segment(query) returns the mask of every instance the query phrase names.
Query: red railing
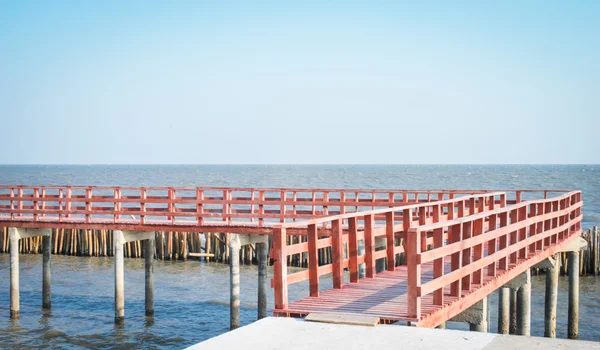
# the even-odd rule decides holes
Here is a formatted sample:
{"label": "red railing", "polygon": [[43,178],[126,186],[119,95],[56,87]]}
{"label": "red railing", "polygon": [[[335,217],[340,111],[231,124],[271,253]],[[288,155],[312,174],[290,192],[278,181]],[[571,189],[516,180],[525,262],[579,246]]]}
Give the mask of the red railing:
{"label": "red railing", "polygon": [[446,199],[459,195],[486,192],[469,190],[433,191],[399,190],[343,190],[321,189],[275,188],[256,189],[252,188],[187,187],[116,187],[94,186],[0,186],[0,220],[26,221],[102,223],[124,223],[144,225],[148,223],[202,225],[207,221],[229,224],[253,224],[261,227],[267,223],[279,223],[381,208]]}
{"label": "red railing", "polygon": [[[423,297],[433,293],[433,305],[444,305],[445,296],[461,298],[472,290],[474,286],[497,282],[495,278],[509,272],[516,274],[555,253],[557,246],[581,232],[582,209],[581,191],[574,191],[555,198],[523,202],[510,206],[452,220],[418,226],[409,229],[406,244],[406,251],[408,274],[408,318],[421,319],[421,302]],[[433,264],[433,279],[422,284],[422,267],[426,264]],[[428,251],[421,241],[424,234],[431,234],[433,247]],[[445,273],[444,269],[446,261],[450,261],[450,272]],[[500,286],[493,285],[494,289]]]}
{"label": "red railing", "polygon": [[[270,256],[275,259],[273,285],[275,293],[275,309],[284,310],[288,305],[287,285],[308,279],[310,286],[310,296],[319,296],[319,277],[329,273],[333,273],[333,288],[343,288],[343,272],[346,267],[350,269],[350,282],[358,282],[358,264],[366,263],[366,277],[376,277],[375,265],[376,259],[387,258],[387,269],[393,271],[396,265],[394,257],[404,252],[403,240],[407,231],[413,226],[441,222],[506,206],[506,192],[489,192],[427,203],[411,204],[390,208],[338,215],[275,226],[273,232],[273,248]],[[286,262],[288,256],[308,252],[308,269],[288,275]],[[287,230],[306,227],[308,237],[307,242],[288,245],[286,242]],[[332,263],[318,266],[318,250],[329,247],[332,251]],[[384,249],[376,250],[376,238],[385,238]],[[360,240],[364,241],[365,255],[358,255],[358,246]],[[424,236],[422,241],[425,248],[429,238]],[[343,253],[347,244],[347,254]]]}

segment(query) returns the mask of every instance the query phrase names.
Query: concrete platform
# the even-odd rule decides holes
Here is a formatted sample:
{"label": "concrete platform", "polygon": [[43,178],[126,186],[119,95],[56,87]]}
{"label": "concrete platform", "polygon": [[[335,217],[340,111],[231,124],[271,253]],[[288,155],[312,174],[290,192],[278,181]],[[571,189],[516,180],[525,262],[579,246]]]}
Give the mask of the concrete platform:
{"label": "concrete platform", "polygon": [[382,350],[403,348],[414,349],[430,349],[459,350],[480,349],[493,350],[516,349],[600,349],[600,343],[574,340],[502,335],[451,330],[431,329],[394,325],[380,325],[373,327],[307,322],[301,319],[277,317],[269,317],[249,325],[213,338],[192,346],[187,349],[201,350],[228,349],[240,348],[268,350],[291,349],[305,350],[310,349],[378,349]]}

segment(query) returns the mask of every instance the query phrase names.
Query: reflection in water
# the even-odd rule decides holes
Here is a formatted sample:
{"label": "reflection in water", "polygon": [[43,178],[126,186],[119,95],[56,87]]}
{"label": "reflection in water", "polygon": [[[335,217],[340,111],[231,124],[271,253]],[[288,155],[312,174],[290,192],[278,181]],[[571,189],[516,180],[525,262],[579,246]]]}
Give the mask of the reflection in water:
{"label": "reflection in water", "polygon": [[[124,325],[114,326],[113,287],[113,258],[93,258],[53,256],[53,311],[41,312],[41,255],[21,255],[21,319],[13,321],[9,319],[9,292],[8,283],[4,283],[0,289],[0,344],[29,348],[47,346],[99,348],[114,347],[134,347],[181,348],[228,331],[229,321],[229,290],[228,265],[215,263],[157,261],[155,267],[155,319],[144,316],[144,270],[143,259],[125,259],[126,320]],[[596,331],[600,318],[600,287],[595,277],[581,277],[580,339],[600,340],[600,335]],[[257,274],[256,266],[241,266],[242,325],[256,320]],[[533,276],[532,301],[532,335],[543,336],[544,276]],[[566,337],[568,284],[566,277],[561,277],[559,282],[558,337]],[[290,300],[295,300],[309,295],[307,281],[290,286]],[[0,280],[9,281],[9,255],[0,254]],[[496,330],[497,294],[490,295],[491,329]],[[322,276],[321,285],[324,290],[331,286],[331,279]],[[467,324],[453,323],[448,328],[468,329]],[[273,305],[273,294],[269,293],[269,305]]]}

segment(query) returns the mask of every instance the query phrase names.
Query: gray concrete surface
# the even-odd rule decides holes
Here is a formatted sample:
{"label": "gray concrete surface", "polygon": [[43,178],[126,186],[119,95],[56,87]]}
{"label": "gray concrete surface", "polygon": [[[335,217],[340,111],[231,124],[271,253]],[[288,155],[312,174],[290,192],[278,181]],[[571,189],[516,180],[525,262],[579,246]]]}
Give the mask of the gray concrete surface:
{"label": "gray concrete surface", "polygon": [[459,350],[482,349],[490,350],[511,349],[600,349],[600,343],[562,339],[517,336],[438,329],[428,329],[396,325],[380,325],[372,327],[307,322],[301,319],[269,317],[187,348],[195,350],[210,349],[230,349],[241,348],[266,350],[271,349],[374,349],[384,350],[391,349],[430,349]]}

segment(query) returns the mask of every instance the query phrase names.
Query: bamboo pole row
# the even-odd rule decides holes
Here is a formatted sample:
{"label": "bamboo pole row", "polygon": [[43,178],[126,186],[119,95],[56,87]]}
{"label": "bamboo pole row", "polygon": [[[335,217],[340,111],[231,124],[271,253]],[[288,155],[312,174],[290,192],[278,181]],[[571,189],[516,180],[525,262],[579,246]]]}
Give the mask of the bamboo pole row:
{"label": "bamboo pole row", "polygon": [[[159,260],[186,260],[190,257],[190,253],[202,253],[202,257],[197,259],[214,262],[229,263],[229,234],[225,233],[172,232],[155,232],[155,258]],[[54,229],[52,237],[52,254],[79,256],[113,256],[113,251],[112,231],[106,230]],[[596,226],[581,235],[588,242],[587,250],[580,250],[580,264],[579,273],[583,276],[591,275],[596,276],[600,274],[600,235]],[[19,240],[19,251],[23,254],[42,254],[42,237],[32,237]],[[125,257],[136,258],[143,258],[142,240],[125,243],[124,250]],[[240,259],[243,264],[256,264],[256,258],[255,245],[245,245],[240,252]],[[308,268],[308,257],[307,252],[286,257],[288,266]],[[331,264],[332,260],[331,247],[319,249],[318,253],[319,265]],[[9,253],[8,229],[4,226],[0,231],[0,253]],[[560,275],[567,275],[568,258],[566,253],[561,253],[559,257],[560,261]],[[287,236],[287,245],[307,242],[307,236]],[[404,265],[404,257],[401,253],[396,260],[399,265]],[[346,258],[348,246],[345,244]],[[269,237],[269,246],[271,246],[271,237]],[[537,269],[532,273],[539,274]]]}
{"label": "bamboo pole row", "polygon": [[[190,253],[199,253],[203,255],[200,260],[229,263],[229,251],[228,247],[229,235],[224,233],[172,232],[155,232],[155,246],[154,257],[159,260],[175,260],[200,259],[194,257],[190,257]],[[102,257],[113,256],[113,236],[111,231],[107,230],[61,229],[53,229],[52,240],[52,254],[61,255]],[[19,253],[24,254],[42,254],[42,236],[19,239]],[[132,241],[124,244],[124,256],[130,258],[143,258],[143,241]],[[255,250],[253,245],[243,246],[240,253],[242,264],[256,264]],[[0,253],[9,253],[9,242],[8,229],[4,226],[0,231]]]}

